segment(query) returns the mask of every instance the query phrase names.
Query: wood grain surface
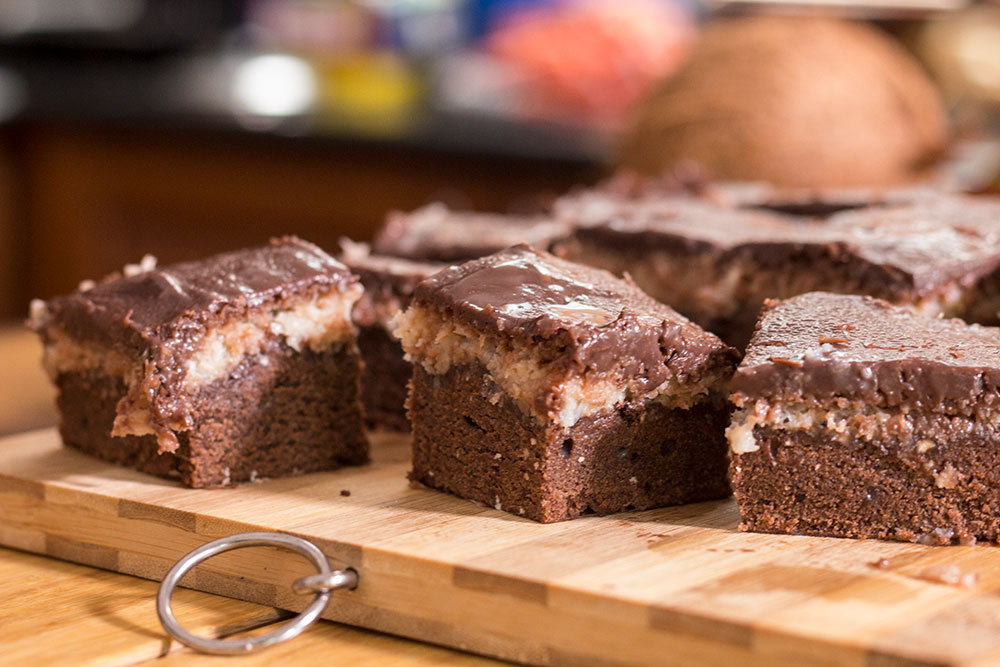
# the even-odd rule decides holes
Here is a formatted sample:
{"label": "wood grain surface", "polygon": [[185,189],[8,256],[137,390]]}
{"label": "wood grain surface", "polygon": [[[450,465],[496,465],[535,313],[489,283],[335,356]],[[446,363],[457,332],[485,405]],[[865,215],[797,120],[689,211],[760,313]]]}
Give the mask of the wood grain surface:
{"label": "wood grain surface", "polygon": [[[3,598],[0,622],[0,665],[78,665],[82,664],[125,665],[156,658],[183,647],[171,642],[160,627],[152,601],[158,585],[149,581],[44,558],[26,553],[5,551],[0,558],[0,588]],[[186,626],[198,633],[216,637],[229,635],[241,630],[272,625],[283,614],[262,606],[188,590],[178,590],[173,603]]]}
{"label": "wood grain surface", "polygon": [[[541,664],[831,664],[846,665],[993,664],[1000,661],[1000,554],[994,546],[954,547],[738,533],[735,505],[726,501],[542,525],[406,483],[408,448],[405,438],[376,437],[371,466],[247,485],[235,489],[193,490],[101,462],[61,447],[53,429],[0,439],[0,544],[157,580],[179,556],[209,539],[247,530],[280,530],[309,537],[337,564],[357,568],[362,581],[357,590],[336,592],[327,618],[511,660]],[[291,592],[290,582],[310,571],[304,560],[289,552],[256,548],[227,553],[195,570],[185,582],[195,588],[280,608],[299,610],[307,601]],[[934,568],[942,564],[979,577],[971,587],[933,581]]]}
{"label": "wood grain surface", "polygon": [[[130,665],[238,665],[325,664],[408,667],[454,666],[477,667],[500,664],[495,661],[327,621],[319,622],[293,641],[238,659],[201,655],[168,638],[157,620],[154,601],[158,586],[156,582],[8,549],[0,549],[0,665],[100,665],[107,667]],[[174,594],[173,606],[182,624],[198,634],[211,637],[233,637],[267,632],[287,621],[290,612],[182,588]]]}

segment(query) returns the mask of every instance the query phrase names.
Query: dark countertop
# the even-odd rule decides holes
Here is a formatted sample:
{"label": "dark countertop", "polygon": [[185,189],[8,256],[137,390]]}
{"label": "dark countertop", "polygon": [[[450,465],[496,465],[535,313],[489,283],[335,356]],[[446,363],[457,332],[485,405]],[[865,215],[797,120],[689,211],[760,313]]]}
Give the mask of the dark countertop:
{"label": "dark countertop", "polygon": [[80,52],[72,49],[23,49],[0,46],[0,122],[27,121],[62,121],[239,134],[270,135],[287,140],[382,145],[463,154],[520,158],[590,165],[608,163],[611,153],[611,138],[605,133],[538,121],[524,121],[467,112],[451,112],[433,108],[431,104],[420,105],[381,130],[366,129],[347,119],[338,117],[336,109],[282,118],[243,118],[231,108],[226,92],[231,81],[233,62],[250,54],[139,53],[109,50]]}

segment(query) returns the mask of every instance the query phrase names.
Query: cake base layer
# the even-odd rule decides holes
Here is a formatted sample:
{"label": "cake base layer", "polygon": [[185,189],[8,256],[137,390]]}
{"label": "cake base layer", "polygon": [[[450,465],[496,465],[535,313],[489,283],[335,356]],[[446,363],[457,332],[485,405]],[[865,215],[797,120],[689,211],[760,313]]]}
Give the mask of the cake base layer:
{"label": "cake base layer", "polygon": [[61,374],[57,380],[61,418],[60,430],[64,443],[92,455],[159,476],[178,476],[190,487],[222,486],[267,477],[280,477],[368,462],[368,447],[359,400],[357,352],[350,346],[335,346],[324,352],[296,351],[275,340],[265,350],[266,365],[258,355],[247,357],[226,377],[201,388],[193,399],[193,412],[198,416],[192,429],[178,434],[180,446],[175,454],[159,453],[155,436],[110,436],[116,405],[126,391],[121,379],[92,371]]}
{"label": "cake base layer", "polygon": [[369,326],[359,328],[358,344],[364,364],[362,379],[362,401],[365,410],[366,422],[370,428],[383,428],[394,431],[407,432],[410,427],[405,408],[408,382],[412,374],[412,365],[406,361],[400,344],[382,326]]}
{"label": "cake base layer", "polygon": [[409,415],[413,426],[413,481],[544,523],[573,518],[585,513],[604,514],[722,498],[731,492],[726,476],[728,448],[723,435],[729,408],[706,402],[687,410],[673,409],[653,401],[638,409],[624,409],[594,418],[584,418],[569,428],[543,423],[522,411],[491,379],[481,364],[455,365],[443,375],[430,375],[419,365],[415,367]]}
{"label": "cake base layer", "polygon": [[758,450],[733,456],[732,478],[741,516],[740,530],[856,538],[875,538],[941,544],[982,540],[996,541],[1000,535],[1000,488],[991,483],[1000,463],[995,446],[985,446],[981,436],[956,434],[949,442],[933,441],[915,436],[906,442],[835,439],[814,430],[787,430],[758,426],[753,431]]}

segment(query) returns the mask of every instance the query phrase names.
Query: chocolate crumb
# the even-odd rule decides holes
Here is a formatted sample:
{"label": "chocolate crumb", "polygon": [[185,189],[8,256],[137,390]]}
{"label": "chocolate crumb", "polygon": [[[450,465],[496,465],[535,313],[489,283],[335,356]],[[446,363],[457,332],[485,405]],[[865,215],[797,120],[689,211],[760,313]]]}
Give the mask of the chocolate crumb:
{"label": "chocolate crumb", "polygon": [[347,489],[344,489],[340,490],[340,495],[346,497],[347,497],[351,495],[351,491]]}
{"label": "chocolate crumb", "polygon": [[936,583],[966,588],[974,587],[978,582],[979,575],[974,572],[964,573],[958,566],[951,564],[938,564],[923,569],[917,574],[917,578]]}
{"label": "chocolate crumb", "polygon": [[822,344],[845,345],[851,342],[847,339],[838,337],[822,336],[818,338],[818,342]]}
{"label": "chocolate crumb", "polygon": [[879,569],[888,569],[890,566],[890,561],[886,558],[880,558],[872,562],[868,563],[871,567]]}
{"label": "chocolate crumb", "polygon": [[953,229],[960,234],[981,238],[982,236],[982,232],[974,227],[966,225],[954,224],[956,225],[951,225],[952,229]]}
{"label": "chocolate crumb", "polygon": [[770,357],[769,360],[773,363],[786,365],[796,367],[801,367],[803,366],[802,362],[787,358],[783,357]]}

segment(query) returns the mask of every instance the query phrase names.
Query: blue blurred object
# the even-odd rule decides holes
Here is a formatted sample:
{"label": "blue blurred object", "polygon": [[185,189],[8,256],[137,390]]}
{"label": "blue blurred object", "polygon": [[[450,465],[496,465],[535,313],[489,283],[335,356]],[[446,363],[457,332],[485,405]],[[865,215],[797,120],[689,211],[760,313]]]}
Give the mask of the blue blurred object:
{"label": "blue blurred object", "polygon": [[525,9],[559,4],[561,0],[470,0],[468,9],[470,18],[472,36],[478,40],[496,28],[497,24],[502,22],[506,17]]}

